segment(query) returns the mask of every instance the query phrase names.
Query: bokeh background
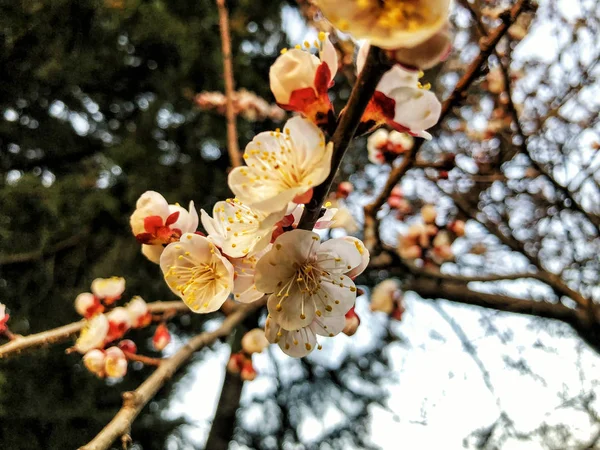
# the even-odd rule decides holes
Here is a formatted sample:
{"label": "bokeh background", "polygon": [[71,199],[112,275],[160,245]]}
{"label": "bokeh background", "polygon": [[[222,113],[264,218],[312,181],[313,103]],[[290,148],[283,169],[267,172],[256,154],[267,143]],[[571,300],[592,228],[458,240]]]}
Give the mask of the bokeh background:
{"label": "bokeh background", "polygon": [[[211,210],[213,203],[228,196],[225,118],[216,109],[201,109],[195,101],[196,93],[223,90],[222,59],[216,6],[211,0],[0,0],[0,300],[10,308],[12,331],[25,335],[78,320],[72,302],[96,277],[123,276],[127,281],[126,298],[138,294],[148,301],[172,299],[158,268],[143,257],[127,223],[138,196],[146,190],[160,191],[171,203],[195,201],[197,207]],[[598,357],[566,324],[406,295],[407,311],[399,323],[368,310],[368,289],[391,273],[378,270],[358,280],[366,292],[356,303],[363,323],[355,337],[342,336],[328,341],[323,352],[299,361],[288,358],[275,347],[254,359],[260,377],[244,386],[235,423],[231,423],[232,449],[534,449],[599,448]],[[580,191],[585,206],[598,213],[598,161],[587,151],[598,137],[598,69],[600,11],[595,0],[546,0],[524,26],[527,36],[512,41],[517,100],[543,161],[564,170],[565,183],[585,170],[589,173]],[[31,352],[0,362],[0,449],[70,449],[85,444],[109,421],[121,405],[120,393],[138,386],[153,370],[133,364],[124,380],[106,383],[87,372],[76,355],[65,355],[66,344]],[[230,346],[225,342],[204,350],[158,394],[132,426],[133,449],[204,449],[222,384]],[[294,0],[236,0],[229,2],[236,85],[272,102],[268,81],[268,69],[281,50],[316,34]],[[545,240],[551,232],[536,225],[555,215],[547,203],[522,200],[545,194],[545,186],[532,177],[503,184],[510,193],[498,194],[489,182],[484,201],[509,204],[501,215],[515,227],[528,230],[527,240],[545,257],[562,261],[566,242],[587,255],[578,268],[591,295],[598,295],[598,239],[593,233],[555,233],[553,242]],[[463,156],[463,175],[483,153],[492,154],[508,142],[499,129],[494,136],[485,135],[494,107],[483,73],[465,106],[433,134],[441,136],[426,148],[431,155],[450,151]],[[460,4],[454,5],[455,51],[449,61],[425,75],[441,98],[451,90],[465,66],[477,52],[478,35],[471,16]],[[479,227],[468,223],[468,239],[457,243],[458,263],[477,272],[482,267],[521,267],[527,263],[503,249]],[[362,207],[384,182],[387,169],[368,164],[364,138],[356,142],[341,171],[358,188],[348,204],[360,223]],[[218,317],[183,315],[169,325],[176,338],[165,353],[173,353],[189,336],[216,325]],[[241,147],[257,133],[283,125],[278,116],[237,118]],[[353,76],[352,47],[345,43],[347,54],[331,95],[339,111],[348,97]],[[402,181],[407,195],[445,204],[439,193],[422,172]],[[517,281],[500,286],[515,295],[546,296],[548,289],[534,282]],[[390,215],[382,237],[392,243],[402,226]],[[152,355],[147,331],[132,334],[145,353]],[[491,250],[486,256],[468,254],[474,243],[485,243]],[[474,2],[478,7],[505,8],[511,2]],[[517,158],[513,168],[521,179],[527,164]],[[449,180],[459,187],[469,183],[460,174]],[[242,389],[228,382],[224,389]]]}

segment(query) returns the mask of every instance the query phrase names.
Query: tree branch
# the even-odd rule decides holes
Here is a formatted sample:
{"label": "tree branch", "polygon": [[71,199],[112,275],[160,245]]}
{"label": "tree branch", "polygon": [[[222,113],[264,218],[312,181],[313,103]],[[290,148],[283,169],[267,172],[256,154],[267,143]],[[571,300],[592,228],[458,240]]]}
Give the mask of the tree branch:
{"label": "tree branch", "polygon": [[[76,322],[53,329],[38,333],[25,336],[16,336],[14,340],[0,346],[0,360],[13,354],[17,354],[28,349],[59,343],[65,341],[81,331],[86,322],[85,320]],[[159,301],[148,303],[148,308],[151,313],[163,313],[171,311],[184,312],[188,312],[189,308],[181,301],[170,301],[166,302]]]}
{"label": "tree branch", "polygon": [[224,0],[216,0],[219,16],[219,24],[221,37],[223,58],[226,104],[227,136],[229,157],[232,167],[237,167],[242,165],[242,159],[239,149],[236,122],[236,116],[234,108],[233,98],[235,94],[234,89],[234,80],[232,62],[232,56],[230,32],[228,11]]}
{"label": "tree branch", "polygon": [[88,234],[89,230],[84,232],[73,235],[46,248],[44,248],[27,252],[13,254],[0,257],[0,266],[7,265],[25,263],[39,260],[46,256],[55,254],[67,249],[74,247],[80,243]]}
{"label": "tree branch", "polygon": [[242,305],[231,314],[225,318],[221,326],[213,332],[205,332],[193,338],[171,357],[163,361],[153,374],[134,391],[123,393],[123,406],[107,426],[90,442],[78,450],[107,450],[113,442],[121,436],[128,434],[132,423],[144,407],[156,394],[160,389],[182,366],[186,364],[195,352],[213,343],[217,340],[230,334],[234,327],[243,321],[248,314],[264,305],[264,300],[246,305]]}
{"label": "tree branch", "polygon": [[332,185],[344,155],[356,131],[366,107],[374,93],[377,85],[383,75],[391,66],[381,49],[372,46],[368,54],[365,65],[354,86],[349,100],[332,137],[334,148],[330,174],[324,182],[315,188],[311,201],[307,204],[299,224],[298,228],[311,231],[319,217],[322,206]]}

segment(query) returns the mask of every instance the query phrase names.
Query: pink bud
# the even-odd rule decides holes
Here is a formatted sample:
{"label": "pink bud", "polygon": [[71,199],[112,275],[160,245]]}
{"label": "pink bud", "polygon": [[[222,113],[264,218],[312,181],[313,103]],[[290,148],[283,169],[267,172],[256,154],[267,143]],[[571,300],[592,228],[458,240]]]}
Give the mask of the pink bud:
{"label": "pink bud", "polygon": [[246,359],[245,355],[241,353],[235,353],[230,355],[230,358],[227,365],[227,369],[230,373],[235,374],[239,374]]}
{"label": "pink bud", "polygon": [[124,376],[127,372],[127,365],[128,367],[127,359],[125,355],[121,349],[117,347],[111,347],[105,350],[106,357],[104,366],[104,370],[107,377],[114,378],[120,378]]}
{"label": "pink bud", "polygon": [[97,297],[90,293],[82,293],[77,296],[75,303],[75,308],[78,314],[86,318],[89,318],[96,314],[104,312],[104,307],[101,303]]}
{"label": "pink bud", "polygon": [[451,223],[448,227],[451,231],[455,233],[458,237],[460,237],[464,236],[465,232],[465,222],[461,220],[455,220],[455,221]]}
{"label": "pink bud", "polygon": [[338,186],[336,194],[337,198],[342,198],[346,199],[354,190],[353,184],[348,181],[342,181]]}
{"label": "pink bud", "polygon": [[240,373],[241,379],[245,381],[252,381],[257,377],[257,373],[254,368],[252,364],[252,361],[248,359],[244,364]]}
{"label": "pink bud", "polygon": [[397,185],[395,185],[390,194],[390,197],[394,197],[403,198],[404,196],[401,186]]}
{"label": "pink bud", "polygon": [[171,336],[169,330],[165,324],[162,323],[158,325],[152,340],[154,348],[158,351],[162,351],[171,341]]}
{"label": "pink bud", "polygon": [[86,353],[83,357],[83,362],[86,368],[92,373],[100,377],[104,377],[105,355],[104,351],[97,349],[92,349]]}
{"label": "pink bud", "polygon": [[137,346],[132,340],[126,339],[118,343],[118,347],[126,353],[134,354],[137,353]]}
{"label": "pink bud", "polygon": [[345,326],[342,332],[347,335],[351,336],[355,334],[360,324],[360,317],[356,314],[354,306],[352,307],[345,316],[346,322]]}
{"label": "pink bud", "polygon": [[129,314],[127,310],[123,307],[118,307],[106,314],[106,316],[109,322],[109,331],[105,342],[111,342],[115,340],[120,339],[129,330],[131,326],[131,322]]}
{"label": "pink bud", "polygon": [[399,248],[399,254],[402,259],[416,259],[421,258],[422,254],[422,248],[417,245],[411,245],[413,246]]}
{"label": "pink bud", "polygon": [[388,205],[393,209],[399,209],[403,206],[404,202],[405,201],[401,198],[396,196],[390,196],[387,200]]}

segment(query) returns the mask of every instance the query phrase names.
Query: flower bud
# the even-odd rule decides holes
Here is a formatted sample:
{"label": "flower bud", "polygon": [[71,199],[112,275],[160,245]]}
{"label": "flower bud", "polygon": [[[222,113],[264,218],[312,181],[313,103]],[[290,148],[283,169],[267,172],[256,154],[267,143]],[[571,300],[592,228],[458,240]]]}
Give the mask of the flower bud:
{"label": "flower bud", "polygon": [[124,376],[127,372],[128,363],[125,355],[121,349],[117,347],[110,347],[105,351],[106,357],[104,366],[104,370],[107,377],[112,378],[120,378]]}
{"label": "flower bud", "polygon": [[404,204],[404,199],[394,196],[390,196],[387,200],[387,202],[391,209],[400,209]]}
{"label": "flower bud", "polygon": [[7,329],[8,328],[6,324],[10,316],[6,313],[6,307],[4,304],[0,303],[0,333],[4,333]]}
{"label": "flower bud", "polygon": [[88,320],[74,346],[78,352],[84,354],[93,349],[102,348],[103,346],[109,330],[109,322],[107,318],[104,314],[99,314]]}
{"label": "flower bud", "polygon": [[348,181],[343,181],[338,185],[336,193],[337,198],[341,198],[346,199],[354,190],[354,186]]}
{"label": "flower bud", "polygon": [[97,349],[92,349],[86,353],[83,357],[83,362],[86,368],[92,373],[99,377],[103,377],[104,375],[105,360],[106,358],[104,351]]}
{"label": "flower bud", "polygon": [[129,314],[127,310],[123,307],[117,307],[105,315],[108,319],[109,323],[109,330],[108,335],[106,339],[107,342],[111,342],[115,340],[119,339],[129,330],[131,326],[131,322]]}
{"label": "flower bud", "polygon": [[93,294],[89,293],[81,293],[76,297],[75,302],[75,308],[78,314],[86,318],[89,318],[98,313],[103,312],[104,306],[100,302]]}
{"label": "flower bud", "polygon": [[149,312],[147,304],[141,296],[135,296],[125,307],[129,316],[132,328],[141,328],[146,326],[150,324],[152,319],[150,312]]}
{"label": "flower bud", "polygon": [[131,340],[129,338],[118,343],[118,347],[124,352],[133,354],[137,353],[137,345]]}
{"label": "flower bud", "polygon": [[125,289],[125,279],[121,277],[112,277],[107,279],[99,278],[93,280],[91,287],[92,293],[99,299],[103,300],[106,305],[110,305],[120,298]]}
{"label": "flower bud", "polygon": [[378,311],[383,312],[389,315],[393,312],[397,300],[402,294],[399,281],[392,279],[387,279],[376,285],[372,292],[370,307],[371,311]]}
{"label": "flower bud", "polygon": [[254,353],[261,353],[264,348],[268,347],[269,343],[265,336],[265,334],[263,330],[259,328],[255,328],[244,335],[241,341],[242,348],[246,354],[250,355]]}
{"label": "flower bud", "polygon": [[161,351],[169,344],[171,340],[171,336],[166,324],[162,323],[157,326],[154,336],[152,340],[153,346],[157,351]]}
{"label": "flower bud", "polygon": [[404,196],[402,189],[400,185],[395,185],[390,194],[390,197],[394,197],[403,198]]}
{"label": "flower bud", "polygon": [[417,245],[410,245],[412,246],[404,247],[400,247],[398,250],[399,255],[402,259],[406,259],[408,260],[421,258],[422,254],[422,248]]}
{"label": "flower bud", "polygon": [[227,365],[227,369],[230,373],[235,374],[239,374],[241,371],[243,365],[246,358],[242,353],[232,353]]}
{"label": "flower bud", "polygon": [[345,317],[346,323],[344,329],[341,331],[345,334],[349,336],[353,336],[356,332],[360,324],[360,320],[359,316],[355,313],[355,307],[353,307],[346,313]]}
{"label": "flower bud", "polygon": [[429,205],[424,205],[421,210],[421,215],[423,219],[423,221],[427,224],[432,224],[435,222],[437,215],[436,209],[434,205],[427,204]]}
{"label": "flower bud", "polygon": [[240,376],[243,381],[252,381],[257,377],[257,373],[254,368],[250,359],[247,359],[243,365],[242,370],[241,368]]}
{"label": "flower bud", "polygon": [[464,236],[465,232],[465,222],[461,220],[454,220],[448,227],[449,229],[459,237],[460,237]]}

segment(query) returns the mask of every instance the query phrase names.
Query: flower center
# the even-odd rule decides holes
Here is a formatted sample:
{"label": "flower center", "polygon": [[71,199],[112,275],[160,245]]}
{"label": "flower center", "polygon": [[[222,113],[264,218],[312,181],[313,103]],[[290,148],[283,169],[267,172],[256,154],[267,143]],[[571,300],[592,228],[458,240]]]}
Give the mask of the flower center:
{"label": "flower center", "polygon": [[375,26],[391,29],[400,28],[410,30],[414,30],[430,22],[433,18],[431,13],[424,3],[419,0],[358,0],[357,4],[361,9],[375,12],[378,16]]}

